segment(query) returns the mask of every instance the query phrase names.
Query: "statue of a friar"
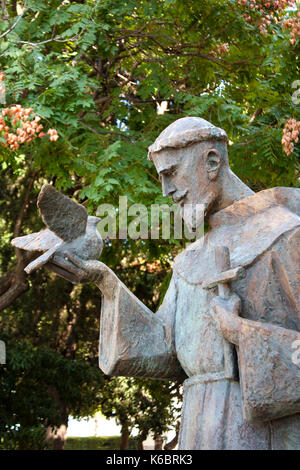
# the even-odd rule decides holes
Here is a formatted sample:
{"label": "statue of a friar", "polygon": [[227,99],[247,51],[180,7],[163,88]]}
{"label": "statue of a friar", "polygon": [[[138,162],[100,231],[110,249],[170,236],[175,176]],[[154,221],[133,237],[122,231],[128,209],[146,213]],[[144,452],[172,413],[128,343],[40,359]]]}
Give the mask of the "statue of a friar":
{"label": "statue of a friar", "polygon": [[[183,408],[178,449],[300,449],[300,188],[274,188],[255,193],[240,180],[229,168],[226,133],[203,119],[196,117],[186,117],[176,121],[166,128],[149,148],[149,159],[153,161],[160,178],[164,196],[170,196],[182,209],[187,203],[194,207],[202,203],[209,230],[203,237],[190,244],[174,261],[172,278],[163,302],[155,315],[135,297],[108,267],[99,261],[84,259],[77,253],[65,251],[63,257],[51,260],[56,272],[76,282],[95,282],[103,296],[100,331],[100,368],[108,375],[184,380]],[[188,226],[196,229],[197,218],[193,211],[182,211]]]}

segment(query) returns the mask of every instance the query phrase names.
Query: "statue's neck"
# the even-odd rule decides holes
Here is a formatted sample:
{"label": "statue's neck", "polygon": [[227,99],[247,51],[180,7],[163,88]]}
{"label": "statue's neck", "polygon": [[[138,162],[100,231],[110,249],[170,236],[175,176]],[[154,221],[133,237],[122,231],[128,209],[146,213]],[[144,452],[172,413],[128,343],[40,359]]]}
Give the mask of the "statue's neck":
{"label": "statue's neck", "polygon": [[254,192],[246,185],[228,168],[222,176],[221,188],[219,200],[214,211],[214,213],[227,207],[233,204],[238,201],[254,194]]}

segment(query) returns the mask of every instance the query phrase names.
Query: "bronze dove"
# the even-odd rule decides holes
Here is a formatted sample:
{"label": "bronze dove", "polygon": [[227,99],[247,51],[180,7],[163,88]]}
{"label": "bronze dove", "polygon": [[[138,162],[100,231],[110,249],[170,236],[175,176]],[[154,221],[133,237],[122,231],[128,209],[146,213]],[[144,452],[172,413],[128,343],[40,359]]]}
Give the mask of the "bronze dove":
{"label": "bronze dove", "polygon": [[29,251],[43,252],[43,254],[26,266],[25,270],[28,274],[53,260],[54,257],[66,259],[68,254],[74,255],[85,260],[96,260],[99,258],[103,248],[103,241],[97,229],[97,225],[100,221],[99,217],[89,216],[85,207],[62,194],[51,185],[45,184],[42,188],[39,194],[37,204],[43,221],[47,228],[39,232],[13,239],[11,243],[15,247]]}

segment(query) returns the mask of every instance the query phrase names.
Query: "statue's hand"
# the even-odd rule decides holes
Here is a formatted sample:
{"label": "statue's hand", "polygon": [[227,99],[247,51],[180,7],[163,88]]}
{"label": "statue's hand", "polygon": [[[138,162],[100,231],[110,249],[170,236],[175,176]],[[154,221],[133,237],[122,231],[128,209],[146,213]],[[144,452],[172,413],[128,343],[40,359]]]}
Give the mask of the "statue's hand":
{"label": "statue's hand", "polygon": [[223,334],[226,339],[232,343],[238,345],[239,330],[240,326],[240,321],[239,314],[241,307],[241,300],[237,294],[232,293],[228,298],[224,298],[220,296],[217,296],[211,300],[211,305],[216,316],[218,320]]}
{"label": "statue's hand", "polygon": [[109,268],[103,263],[97,260],[84,260],[78,257],[77,255],[69,253],[65,253],[64,256],[59,255],[55,255],[51,261],[45,265],[46,267],[60,276],[75,284],[92,282],[97,285],[104,295],[109,296],[114,296],[115,289],[120,282],[117,277],[110,268]]}
{"label": "statue's hand", "polygon": [[96,260],[84,260],[73,254],[67,253],[63,256],[59,255],[54,255],[53,259],[48,264],[47,262],[46,267],[53,271],[62,277],[74,283],[81,283],[96,282],[101,281],[107,268],[106,265]]}
{"label": "statue's hand", "polygon": [[240,308],[241,306],[241,302],[240,298],[237,294],[233,293],[231,293],[229,297],[225,298],[221,296],[217,296],[213,298],[212,303],[214,310],[217,315],[218,316],[239,315]]}
{"label": "statue's hand", "polygon": [[104,275],[108,268],[105,264],[97,260],[84,260],[73,254],[66,254],[66,258],[72,263],[74,264],[77,269],[79,280],[80,283],[97,282],[103,279]]}

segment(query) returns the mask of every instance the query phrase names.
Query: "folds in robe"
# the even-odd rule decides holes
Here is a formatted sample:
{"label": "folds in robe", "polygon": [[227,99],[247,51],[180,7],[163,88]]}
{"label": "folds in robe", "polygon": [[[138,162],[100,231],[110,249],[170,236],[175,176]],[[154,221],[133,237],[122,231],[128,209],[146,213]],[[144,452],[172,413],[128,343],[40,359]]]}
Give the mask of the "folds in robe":
{"label": "folds in robe", "polygon": [[118,375],[136,377],[144,377],[177,380],[181,381],[187,377],[181,367],[176,355],[173,333],[173,325],[163,320],[164,314],[170,307],[175,309],[175,291],[171,284],[165,300],[158,313],[154,314],[127,289],[124,284],[119,281],[111,295],[102,297],[102,303],[100,327],[100,340],[99,363],[101,369],[108,375]]}
{"label": "folds in robe", "polygon": [[295,360],[295,348],[296,340],[300,346],[300,333],[295,331],[272,325],[242,319],[239,335],[239,366],[241,377],[241,383],[243,403],[243,410],[245,418],[248,422],[268,421],[282,417],[300,413],[300,361]]}

